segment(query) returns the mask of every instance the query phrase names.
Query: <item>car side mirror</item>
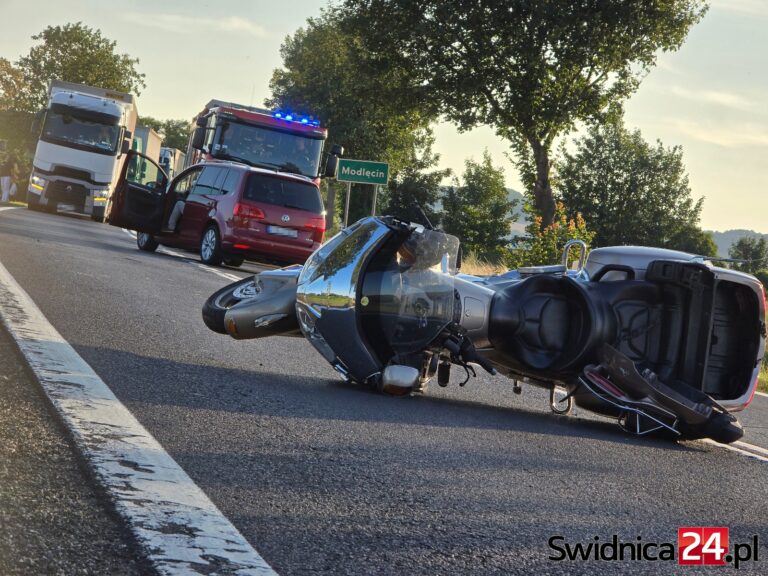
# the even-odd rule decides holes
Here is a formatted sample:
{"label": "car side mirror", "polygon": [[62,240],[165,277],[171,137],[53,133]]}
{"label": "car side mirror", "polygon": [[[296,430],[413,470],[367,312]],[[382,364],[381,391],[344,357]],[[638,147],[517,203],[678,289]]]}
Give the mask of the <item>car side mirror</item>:
{"label": "car side mirror", "polygon": [[341,145],[337,144],[333,144],[331,148],[330,154],[334,156],[341,157],[344,153],[344,149]]}
{"label": "car side mirror", "polygon": [[131,144],[130,139],[124,139],[122,142],[121,150],[121,154],[127,154],[131,149]]}

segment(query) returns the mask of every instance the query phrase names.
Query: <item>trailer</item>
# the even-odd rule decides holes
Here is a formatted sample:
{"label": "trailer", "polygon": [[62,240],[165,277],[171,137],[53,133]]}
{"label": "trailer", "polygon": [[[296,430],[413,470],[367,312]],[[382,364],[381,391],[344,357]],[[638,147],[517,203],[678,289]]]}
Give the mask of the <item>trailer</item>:
{"label": "trailer", "polygon": [[169,178],[173,178],[183,169],[185,162],[186,154],[179,149],[167,147],[161,147],[160,152],[160,158],[159,163],[160,167],[164,169]]}

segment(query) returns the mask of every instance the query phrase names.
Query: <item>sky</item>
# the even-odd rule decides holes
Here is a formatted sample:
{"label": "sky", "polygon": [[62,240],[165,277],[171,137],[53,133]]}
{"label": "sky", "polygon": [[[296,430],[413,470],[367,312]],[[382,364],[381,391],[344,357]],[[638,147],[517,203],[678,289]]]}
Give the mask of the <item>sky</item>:
{"label": "sky", "polygon": [[[710,11],[691,32],[679,52],[660,54],[657,65],[626,104],[626,126],[640,130],[647,141],[661,140],[666,147],[681,145],[694,198],[705,197],[701,225],[710,231],[743,228],[768,233],[768,23],[768,0],[710,0]],[[169,0],[163,3],[147,0],[0,0],[0,56],[14,61],[35,43],[30,37],[48,26],[80,21],[102,31],[103,35],[117,42],[117,51],[139,58],[138,70],[145,74],[147,87],[138,98],[139,113],[159,118],[190,119],[212,98],[262,106],[269,93],[268,83],[274,69],[281,66],[280,44],[311,16],[317,16],[328,0],[223,0],[208,2],[201,0]],[[508,187],[522,189],[513,164],[507,159],[508,145],[487,127],[460,134],[452,124],[442,123],[437,126],[435,151],[441,155],[440,165],[462,174],[466,158],[480,159],[484,149],[488,149],[496,164],[504,168]]]}

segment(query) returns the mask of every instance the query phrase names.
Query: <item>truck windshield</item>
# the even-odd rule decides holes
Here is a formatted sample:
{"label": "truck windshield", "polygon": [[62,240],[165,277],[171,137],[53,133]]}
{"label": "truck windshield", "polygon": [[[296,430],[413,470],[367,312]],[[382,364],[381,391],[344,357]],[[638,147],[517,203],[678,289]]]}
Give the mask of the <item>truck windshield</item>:
{"label": "truck windshield", "polygon": [[244,162],[252,165],[272,168],[313,178],[318,177],[323,141],[292,133],[286,133],[263,127],[233,122],[225,123],[222,129],[217,155]]}
{"label": "truck windshield", "polygon": [[60,105],[54,105],[47,113],[41,136],[44,141],[107,155],[113,155],[117,154],[120,128],[117,124],[118,119],[104,114],[100,114]]}

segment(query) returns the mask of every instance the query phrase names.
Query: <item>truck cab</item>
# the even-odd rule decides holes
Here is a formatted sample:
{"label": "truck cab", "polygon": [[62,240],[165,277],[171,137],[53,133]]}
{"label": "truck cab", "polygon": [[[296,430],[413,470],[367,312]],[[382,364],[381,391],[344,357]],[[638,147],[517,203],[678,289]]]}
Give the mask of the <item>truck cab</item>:
{"label": "truck cab", "polygon": [[191,136],[187,156],[187,166],[203,160],[218,159],[245,163],[252,166],[280,172],[297,174],[315,180],[319,187],[323,146],[327,136],[327,130],[319,125],[319,121],[311,117],[279,111],[273,111],[212,99],[195,119],[196,127]]}
{"label": "truck cab", "polygon": [[137,118],[136,106],[131,95],[102,89],[54,80],[50,87],[50,95],[43,119],[27,193],[28,208],[55,212],[60,204],[72,205],[75,211],[90,214],[93,220],[103,221],[105,208],[133,136]]}

